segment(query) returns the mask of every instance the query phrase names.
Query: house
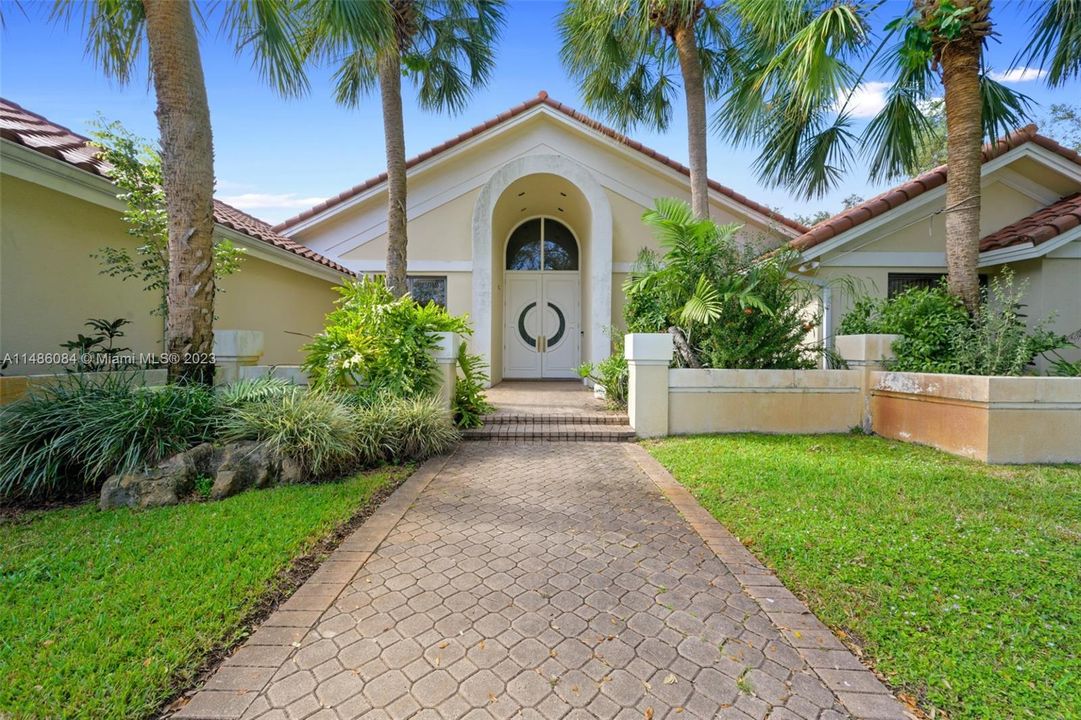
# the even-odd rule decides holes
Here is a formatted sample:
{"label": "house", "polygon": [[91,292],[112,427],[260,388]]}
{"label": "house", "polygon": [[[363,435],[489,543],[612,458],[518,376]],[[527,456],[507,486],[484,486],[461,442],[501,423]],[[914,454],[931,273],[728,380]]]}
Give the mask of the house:
{"label": "house", "polygon": [[[1081,155],[1040,134],[1032,124],[983,148],[979,271],[984,282],[1009,266],[1018,280],[1026,283],[1026,313],[1033,321],[1054,315],[1052,329],[1067,336],[1081,331]],[[789,245],[800,253],[796,270],[802,277],[823,287],[826,309],[822,332],[827,339],[853,303],[852,292],[837,281],[847,277],[868,294],[879,297],[892,296],[908,288],[936,283],[945,273],[945,189],[948,167],[940,166],[822,222],[792,240]]]}
{"label": "house", "polygon": [[[124,208],[87,139],[8,100],[0,100],[0,356],[10,355],[4,374],[40,373],[58,370],[64,363],[52,355],[61,352],[61,344],[88,330],[84,325],[88,318],[131,320],[121,343],[137,354],[161,352],[164,320],[151,314],[161,299],[135,279],[125,281],[101,274],[101,264],[90,256],[107,246],[134,249],[137,244],[120,216]],[[301,346],[320,329],[337,296],[333,289],[343,276],[353,275],[347,268],[274,231],[269,225],[227,204],[215,201],[215,237],[229,240],[246,252],[239,271],[221,280],[216,301],[216,327],[263,331],[265,364],[298,364],[303,358]]]}
{"label": "house", "polygon": [[[453,313],[469,313],[475,331],[470,346],[489,361],[493,383],[505,378],[571,378],[580,363],[601,361],[612,353],[608,329],[622,320],[623,284],[641,248],[658,246],[640,218],[658,196],[689,198],[689,170],[684,166],[541,93],[535,97],[408,161],[408,267],[414,296],[439,298]],[[366,181],[276,226],[274,230],[358,273],[383,273],[386,250],[386,174]],[[713,180],[709,184],[711,216],[719,222],[742,224],[741,239],[774,247],[807,231],[803,226]]]}

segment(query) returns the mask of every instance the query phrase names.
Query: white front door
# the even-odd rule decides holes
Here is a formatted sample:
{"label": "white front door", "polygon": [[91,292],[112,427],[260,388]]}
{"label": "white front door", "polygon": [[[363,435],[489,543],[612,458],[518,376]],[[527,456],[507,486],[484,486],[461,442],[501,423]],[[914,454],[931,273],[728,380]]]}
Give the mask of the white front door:
{"label": "white front door", "polygon": [[504,378],[575,378],[579,363],[580,330],[579,313],[579,277],[577,272],[507,272],[505,277],[504,340]]}

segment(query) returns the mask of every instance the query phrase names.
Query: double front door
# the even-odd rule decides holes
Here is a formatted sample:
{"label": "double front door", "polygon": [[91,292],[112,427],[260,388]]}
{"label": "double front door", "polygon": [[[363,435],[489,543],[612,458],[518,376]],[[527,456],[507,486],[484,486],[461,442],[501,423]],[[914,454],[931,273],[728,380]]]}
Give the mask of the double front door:
{"label": "double front door", "polygon": [[508,271],[505,276],[504,299],[504,378],[577,378],[577,368],[580,362],[579,273],[562,271],[546,272],[518,272]]}

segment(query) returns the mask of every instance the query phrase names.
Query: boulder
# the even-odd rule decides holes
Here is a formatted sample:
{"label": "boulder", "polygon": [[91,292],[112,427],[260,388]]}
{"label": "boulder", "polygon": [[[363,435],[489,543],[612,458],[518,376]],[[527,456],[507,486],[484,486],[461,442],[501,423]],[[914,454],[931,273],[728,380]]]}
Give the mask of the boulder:
{"label": "boulder", "polygon": [[265,444],[252,441],[240,441],[215,448],[211,443],[204,443],[166,459],[153,468],[141,471],[118,474],[108,478],[102,488],[99,504],[102,510],[118,507],[133,507],[144,508],[176,504],[194,491],[196,480],[200,477],[212,476],[214,480],[210,495],[212,499],[220,499],[234,495],[248,488],[265,488],[276,484],[302,482],[307,479],[302,467],[290,459],[281,459]]}

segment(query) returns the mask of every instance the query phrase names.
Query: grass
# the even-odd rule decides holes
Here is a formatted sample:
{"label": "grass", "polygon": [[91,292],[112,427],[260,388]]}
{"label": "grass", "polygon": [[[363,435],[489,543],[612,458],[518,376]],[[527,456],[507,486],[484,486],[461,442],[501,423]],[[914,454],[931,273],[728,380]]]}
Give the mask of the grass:
{"label": "grass", "polygon": [[669,438],[647,446],[722,524],[726,525],[830,626],[859,646],[891,683],[941,718],[1081,718],[1081,486],[1081,467],[988,466],[924,448],[863,436],[741,436]]}
{"label": "grass", "polygon": [[208,652],[238,639],[244,619],[279,585],[282,571],[369,502],[376,492],[403,476],[404,468],[365,472],[338,483],[288,486],[244,493],[219,502],[195,503],[138,512],[123,510],[102,512],[90,505],[47,511],[30,512],[0,526],[0,717],[25,718],[145,718],[182,687],[189,685]]}

